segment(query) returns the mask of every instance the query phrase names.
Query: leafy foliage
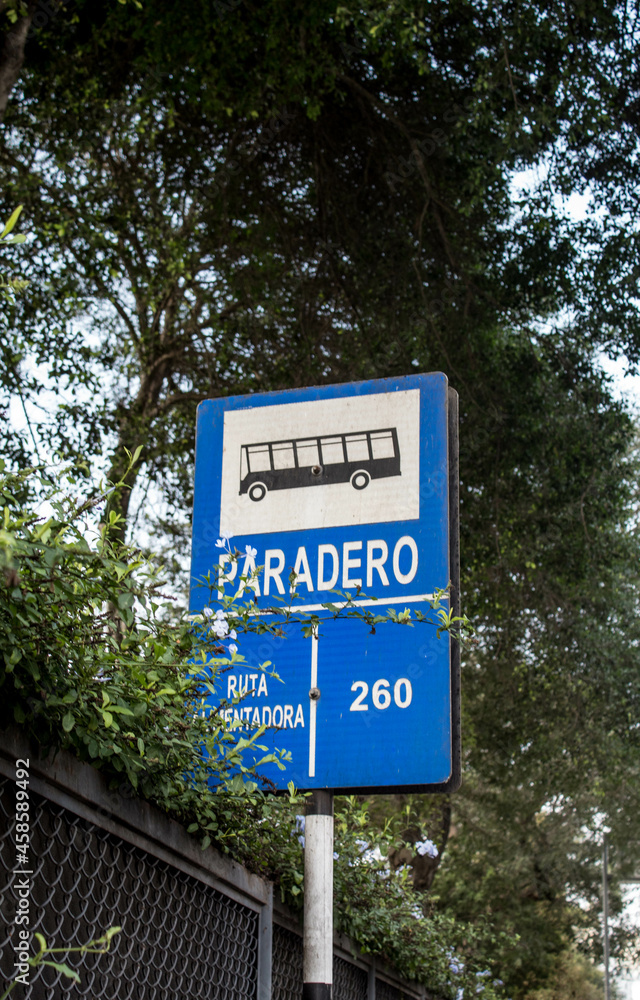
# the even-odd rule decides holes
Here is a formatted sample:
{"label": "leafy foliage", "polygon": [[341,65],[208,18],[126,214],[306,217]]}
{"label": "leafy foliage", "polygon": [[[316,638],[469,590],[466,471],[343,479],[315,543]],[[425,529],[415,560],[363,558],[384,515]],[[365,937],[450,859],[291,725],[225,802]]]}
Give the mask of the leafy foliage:
{"label": "leafy foliage", "polygon": [[[220,638],[166,614],[153,568],[135,550],[110,539],[109,527],[117,520],[113,511],[92,542],[85,521],[107,503],[104,492],[80,502],[49,479],[48,517],[38,517],[28,499],[32,469],[20,474],[3,474],[0,484],[4,513],[0,550],[3,579],[0,591],[0,631],[2,712],[0,726],[17,722],[44,748],[66,747],[104,772],[123,796],[141,794],[181,820],[206,848],[212,841],[262,875],[278,881],[284,899],[299,907],[303,880],[299,812],[304,803],[291,786],[289,796],[278,798],[260,791],[259,764],[247,767],[242,754],[260,738],[261,729],[247,739],[219,713],[202,713],[202,698],[214,692],[222,672],[233,668],[233,660],[220,654]],[[392,872],[384,856],[397,834],[388,823],[382,832],[370,829],[366,809],[353,798],[339,804],[336,819],[336,903],[338,926],[367,949],[394,963],[404,975],[421,980],[444,997],[454,997],[460,984],[478,985],[475,969],[486,964],[494,936],[489,928],[465,926],[448,916],[422,912],[405,875]],[[70,471],[66,488],[77,492],[77,482]],[[498,995],[490,983],[486,986],[486,1000]],[[42,941],[35,965],[48,953]]]}
{"label": "leafy foliage", "polygon": [[458,990],[485,998],[502,995],[502,983],[495,978],[495,955],[501,936],[485,921],[468,923],[438,912],[436,907],[421,900],[412,890],[409,870],[405,867],[395,869],[389,864],[388,855],[401,841],[401,817],[386,823],[382,829],[372,826],[366,806],[354,799],[340,799],[335,821],[337,858],[334,874],[338,928],[353,935],[365,950],[373,952],[403,971],[406,976],[428,985],[430,991],[439,996],[456,996]]}
{"label": "leafy foliage", "polygon": [[106,765],[150,799],[179,812],[195,808],[204,832],[218,830],[215,811],[205,792],[210,780],[243,795],[249,771],[242,763],[242,750],[248,743],[216,714],[202,714],[201,700],[216,689],[218,674],[231,662],[215,638],[164,614],[159,582],[151,566],[135,550],[121,548],[108,533],[118,517],[113,512],[93,545],[82,528],[85,516],[106,500],[104,493],[77,504],[52,484],[44,502],[50,505],[51,515],[44,520],[23,506],[32,469],[23,473],[3,477],[1,488],[5,523],[0,535],[3,580],[0,619],[0,686],[4,693],[0,725],[17,722],[44,748],[63,745],[100,768]]}
{"label": "leafy foliage", "polygon": [[[510,171],[544,156],[575,107],[549,104],[548,94],[611,42],[616,23],[599,4],[571,19],[559,3],[552,17],[530,2],[513,18],[470,4],[366,4],[356,12],[330,2],[282,10],[280,3],[244,4],[242,16],[224,17],[212,2],[182,5],[78,4],[73,18],[61,17],[37,38],[22,94],[13,103],[2,160],[6,197],[23,199],[40,240],[30,265],[35,295],[19,309],[11,390],[36,395],[41,386],[26,361],[41,362],[68,399],[48,431],[55,449],[111,458],[111,480],[120,479],[123,448],[145,440],[144,468],[178,510],[188,493],[194,405],[206,396],[442,368],[461,384],[479,341],[489,342],[497,325],[518,327],[580,307],[569,272],[577,269],[582,236],[538,199],[514,216]],[[620,338],[633,328],[627,315]],[[514,101],[514,79],[523,91]]]}
{"label": "leafy foliage", "polygon": [[[535,991],[531,995],[531,1000],[567,1000],[567,998],[580,998],[580,1000],[600,1000],[604,990],[603,975],[591,965],[585,961],[584,957],[571,950],[567,950],[559,955],[555,963],[549,985]],[[612,993],[617,995],[614,983]]]}
{"label": "leafy foliage", "polygon": [[[22,211],[22,206],[18,206],[12,213],[4,227],[0,233],[0,249],[23,243],[27,239],[24,234],[12,234],[14,228]],[[18,278],[8,278],[0,271],[0,298],[10,302],[14,301],[16,292],[24,291],[28,283]]]}

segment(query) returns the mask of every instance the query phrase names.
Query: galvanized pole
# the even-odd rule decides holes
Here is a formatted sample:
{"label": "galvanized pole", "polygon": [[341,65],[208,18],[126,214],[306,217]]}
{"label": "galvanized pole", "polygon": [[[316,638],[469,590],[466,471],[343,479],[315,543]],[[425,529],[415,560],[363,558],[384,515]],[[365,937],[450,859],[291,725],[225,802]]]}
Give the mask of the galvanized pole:
{"label": "galvanized pole", "polygon": [[319,790],[312,793],[306,808],[304,866],[303,990],[303,1000],[332,1000],[333,959],[333,793]]}
{"label": "galvanized pole", "polygon": [[604,834],[603,841],[603,869],[602,884],[603,906],[603,937],[604,971],[605,1000],[610,1000],[609,957],[609,903],[608,880],[608,847],[606,834]]}

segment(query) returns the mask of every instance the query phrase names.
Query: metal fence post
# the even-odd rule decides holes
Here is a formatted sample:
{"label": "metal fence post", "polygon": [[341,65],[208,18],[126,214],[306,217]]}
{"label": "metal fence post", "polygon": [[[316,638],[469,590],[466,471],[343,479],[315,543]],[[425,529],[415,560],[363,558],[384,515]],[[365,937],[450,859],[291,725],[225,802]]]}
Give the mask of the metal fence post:
{"label": "metal fence post", "polygon": [[372,955],[370,959],[370,964],[368,968],[367,996],[367,1000],[376,1000],[376,980],[375,959]]}
{"label": "metal fence post", "polygon": [[268,900],[260,910],[258,934],[257,977],[257,1000],[271,1000],[272,986],[273,923],[273,885],[268,885]]}

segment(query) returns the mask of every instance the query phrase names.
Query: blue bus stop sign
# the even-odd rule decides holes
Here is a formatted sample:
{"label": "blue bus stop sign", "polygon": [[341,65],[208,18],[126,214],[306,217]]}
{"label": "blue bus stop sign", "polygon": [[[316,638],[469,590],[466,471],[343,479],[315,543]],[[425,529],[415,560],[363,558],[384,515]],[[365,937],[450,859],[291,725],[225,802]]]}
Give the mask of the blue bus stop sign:
{"label": "blue bus stop sign", "polygon": [[[209,605],[212,594],[202,581],[208,576],[217,583],[212,596],[238,594],[242,578],[263,567],[241,600],[253,597],[265,622],[282,623],[273,608],[290,606],[294,618],[322,611],[323,603],[341,604],[335,589],[350,594],[356,606],[384,615],[388,609],[430,612],[428,600],[437,589],[451,587],[448,600],[458,614],[459,571],[458,562],[457,396],[441,373],[207,400],[198,409],[190,609],[195,615]],[[230,702],[242,691],[243,700],[221,710],[249,733],[259,723],[269,727],[258,743],[291,752],[291,763],[282,771],[270,764],[260,770],[280,790],[292,780],[298,788],[356,792],[394,790],[453,791],[460,782],[459,655],[456,642],[430,624],[417,622],[413,626],[384,622],[373,630],[355,617],[323,620],[317,635],[305,637],[299,625],[287,623],[274,634],[245,634],[237,637],[239,661],[222,676],[221,702]],[[240,556],[234,562],[216,543],[223,537]],[[266,661],[273,663],[278,679],[257,669]],[[291,572],[295,575],[295,597],[291,598]]]}

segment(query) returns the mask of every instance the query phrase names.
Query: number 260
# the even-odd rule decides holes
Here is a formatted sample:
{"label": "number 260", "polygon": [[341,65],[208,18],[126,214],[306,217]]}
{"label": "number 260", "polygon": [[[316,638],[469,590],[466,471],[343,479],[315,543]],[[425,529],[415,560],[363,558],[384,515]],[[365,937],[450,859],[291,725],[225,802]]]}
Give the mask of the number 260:
{"label": "number 260", "polygon": [[[389,681],[385,679],[379,679],[372,685],[372,698],[374,707],[381,710],[388,708],[392,700]],[[412,687],[410,681],[405,678],[400,678],[395,682],[393,690],[393,700],[398,708],[406,708],[411,704],[412,696]],[[355,681],[351,686],[351,692],[361,691],[350,706],[350,711],[368,711],[369,705],[365,702],[369,689],[368,683],[363,681]]]}

